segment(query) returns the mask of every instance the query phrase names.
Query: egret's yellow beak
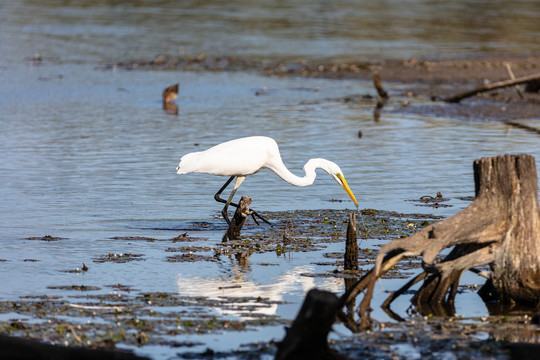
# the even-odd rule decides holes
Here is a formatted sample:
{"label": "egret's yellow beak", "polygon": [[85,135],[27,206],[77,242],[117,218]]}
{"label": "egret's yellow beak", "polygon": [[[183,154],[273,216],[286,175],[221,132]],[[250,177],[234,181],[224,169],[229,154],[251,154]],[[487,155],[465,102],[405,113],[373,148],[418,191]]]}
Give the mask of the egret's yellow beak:
{"label": "egret's yellow beak", "polygon": [[339,179],[342,186],[349,195],[357,207],[358,207],[358,203],[354,195],[348,185],[345,179],[342,174],[338,173],[336,175]]}

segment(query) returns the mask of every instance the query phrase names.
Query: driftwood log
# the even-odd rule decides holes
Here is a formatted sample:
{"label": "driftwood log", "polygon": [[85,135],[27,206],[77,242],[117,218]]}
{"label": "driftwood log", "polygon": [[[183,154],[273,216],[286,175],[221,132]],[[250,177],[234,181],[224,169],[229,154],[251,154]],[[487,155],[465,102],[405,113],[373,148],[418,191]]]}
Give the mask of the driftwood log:
{"label": "driftwood log", "polygon": [[233,217],[226,232],[223,237],[222,242],[226,242],[229,240],[235,240],[240,238],[240,233],[245,221],[247,216],[252,215],[252,211],[248,208],[252,201],[252,198],[247,196],[242,196],[237,206]]}
{"label": "driftwood log", "polygon": [[[423,285],[412,300],[419,311],[432,313],[439,305],[443,315],[452,307],[461,275],[464,271],[489,264],[488,279],[481,292],[483,299],[491,298],[501,303],[519,304],[537,306],[540,302],[540,212],[538,202],[538,188],[535,161],[531,155],[504,155],[476,160],[473,165],[476,198],[466,209],[443,221],[432,224],[407,238],[394,240],[381,248],[376,259],[375,266],[340,298],[343,304],[348,303],[362,291],[367,290],[359,307],[360,328],[370,327],[369,310],[375,281],[405,256],[422,256],[423,272],[390,296],[385,305],[389,305],[394,299],[416,283],[423,281]],[[453,248],[447,256],[438,262],[439,253],[445,248]]]}
{"label": "driftwood log", "polygon": [[475,89],[466,91],[447,98],[443,99],[443,101],[453,103],[457,103],[464,99],[475,95],[483,92],[490,91],[495,89],[523,84],[527,83],[537,83],[540,79],[540,74],[533,74],[528,76],[497,82],[484,85]]}
{"label": "driftwood log", "polygon": [[26,360],[30,359],[37,360],[70,360],[74,359],[83,360],[150,360],[146,357],[141,357],[128,352],[103,350],[98,350],[88,349],[81,347],[46,344],[35,340],[15,337],[0,334],[0,354],[2,359],[19,360]]}

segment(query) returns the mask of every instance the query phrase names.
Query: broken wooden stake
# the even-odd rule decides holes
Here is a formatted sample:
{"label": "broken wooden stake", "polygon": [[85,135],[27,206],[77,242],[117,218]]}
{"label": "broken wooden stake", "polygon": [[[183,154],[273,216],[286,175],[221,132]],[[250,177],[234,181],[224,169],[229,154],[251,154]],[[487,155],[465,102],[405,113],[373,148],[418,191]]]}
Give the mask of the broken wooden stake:
{"label": "broken wooden stake", "polygon": [[385,89],[383,88],[379,72],[378,71],[374,71],[373,76],[374,74],[374,80],[373,78],[374,85],[378,93],[380,98],[386,100],[390,97],[389,96]]}
{"label": "broken wooden stake", "polygon": [[252,201],[252,198],[247,196],[242,196],[239,202],[233,217],[226,232],[223,237],[222,242],[226,242],[230,240],[240,239],[240,233],[247,216],[251,215],[252,211],[248,208]]}
{"label": "broken wooden stake", "polygon": [[358,247],[356,229],[356,212],[351,212],[349,216],[349,221],[347,229],[346,245],[344,259],[344,270],[357,271],[358,269]]}

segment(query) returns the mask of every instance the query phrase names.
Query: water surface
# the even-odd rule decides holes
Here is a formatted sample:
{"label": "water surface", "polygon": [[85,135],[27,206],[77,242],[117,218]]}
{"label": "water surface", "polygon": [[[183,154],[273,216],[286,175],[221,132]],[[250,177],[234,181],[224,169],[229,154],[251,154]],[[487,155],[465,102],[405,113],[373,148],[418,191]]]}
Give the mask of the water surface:
{"label": "water surface", "polygon": [[[539,10],[535,2],[468,2],[433,3],[428,1],[338,2],[237,2],[119,2],[79,1],[74,4],[57,1],[26,1],[1,3],[0,41],[0,150],[2,154],[0,198],[0,260],[0,299],[14,299],[24,295],[52,294],[68,298],[71,294],[46,287],[61,284],[109,285],[113,283],[129,284],[141,291],[176,292],[189,295],[220,296],[214,291],[217,283],[243,286],[255,294],[289,302],[268,310],[288,319],[293,318],[306,291],[315,286],[340,293],[342,280],[301,277],[299,272],[318,271],[311,254],[294,254],[288,258],[268,254],[252,256],[248,271],[231,262],[185,264],[169,263],[163,258],[164,244],[112,239],[118,236],[142,236],[166,239],[179,235],[192,221],[208,221],[214,229],[201,232],[209,246],[220,241],[224,228],[213,195],[227,179],[202,174],[176,175],[175,168],[182,154],[206,148],[232,138],[253,135],[268,135],[278,140],[285,164],[297,175],[310,157],[324,157],[339,164],[361,207],[450,216],[467,206],[474,191],[472,160],[507,153],[526,153],[540,157],[539,135],[497,123],[468,121],[383,111],[380,121],[374,122],[372,104],[350,104],[338,99],[351,94],[375,94],[370,82],[291,78],[271,78],[255,73],[102,70],[101,64],[131,58],[151,59],[158,54],[212,54],[264,59],[311,58],[357,59],[529,51],[539,51]],[[260,212],[291,209],[354,208],[346,193],[327,175],[321,172],[313,186],[295,189],[267,170],[246,179],[238,193],[254,197],[253,207]],[[161,110],[161,90],[178,80],[181,84],[177,117]],[[92,263],[97,256],[128,251],[145,254],[145,260],[121,265]],[[457,313],[469,316],[487,314],[474,293],[458,296]],[[237,342],[264,341],[284,335],[281,327],[266,329],[236,337]],[[451,207],[432,209],[408,200],[442,192]],[[208,341],[218,349],[237,346],[225,335],[211,335]],[[84,261],[91,269],[85,275],[59,272],[81,266]],[[65,238],[56,242],[24,240],[29,237],[49,235]],[[171,349],[148,349],[141,352],[167,358]],[[269,261],[279,266],[266,267],[256,266]],[[388,320],[379,309],[373,315]],[[255,95],[263,87],[265,95]]]}

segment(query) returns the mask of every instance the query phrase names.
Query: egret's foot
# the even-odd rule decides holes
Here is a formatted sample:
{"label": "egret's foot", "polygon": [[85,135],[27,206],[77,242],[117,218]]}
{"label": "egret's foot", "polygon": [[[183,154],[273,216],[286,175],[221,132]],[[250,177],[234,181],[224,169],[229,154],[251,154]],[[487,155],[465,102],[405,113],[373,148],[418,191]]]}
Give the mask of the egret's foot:
{"label": "egret's foot", "polygon": [[257,213],[256,211],[252,210],[252,211],[251,215],[253,219],[257,225],[260,225],[256,218],[257,217],[266,223],[271,226],[273,226],[273,224],[269,221]]}
{"label": "egret's foot", "polygon": [[[250,209],[251,213],[250,214],[252,218],[257,225],[260,225],[259,221],[257,221],[257,217],[258,218],[263,221],[267,224],[271,226],[273,226],[273,224],[255,211]],[[231,225],[231,221],[228,217],[227,212],[222,210],[222,215],[223,217],[226,221],[229,227]],[[229,205],[234,207],[238,207],[238,205],[234,203],[230,203]]]}

